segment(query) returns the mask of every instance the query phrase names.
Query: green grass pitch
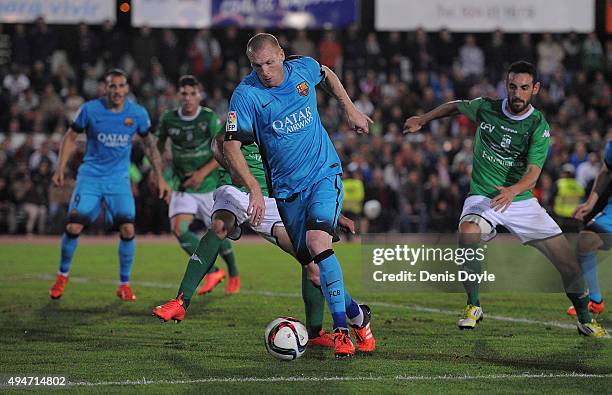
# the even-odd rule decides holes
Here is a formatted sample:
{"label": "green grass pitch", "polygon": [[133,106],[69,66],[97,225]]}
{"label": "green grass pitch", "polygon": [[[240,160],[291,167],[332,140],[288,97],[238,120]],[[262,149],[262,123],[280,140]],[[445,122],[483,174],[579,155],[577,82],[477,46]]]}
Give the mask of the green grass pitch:
{"label": "green grass pitch", "polygon": [[[116,245],[79,245],[71,272],[72,278],[62,299],[53,302],[47,297],[60,253],[58,245],[0,245],[0,377],[4,384],[10,376],[65,376],[71,385],[65,389],[81,393],[255,393],[318,392],[333,393],[451,393],[472,391],[514,393],[606,393],[612,388],[612,341],[578,337],[572,320],[563,313],[569,302],[560,294],[484,293],[485,321],[474,331],[460,331],[454,326],[465,301],[461,294],[368,293],[360,284],[360,247],[356,244],[341,244],[335,247],[343,266],[348,288],[356,299],[370,303],[373,311],[372,329],[378,340],[375,354],[337,361],[330,350],[309,348],[303,357],[293,362],[280,362],[267,355],[263,343],[263,330],[270,319],[287,314],[304,319],[300,293],[298,265],[291,258],[269,244],[234,244],[242,282],[242,293],[226,298],[223,283],[209,295],[195,298],[183,324],[161,323],[150,315],[151,308],[174,297],[188,258],[176,244],[138,244],[131,282],[138,299],[133,303],[121,302],[115,295],[118,268]],[[601,322],[610,329],[610,320],[604,315]],[[325,316],[325,327],[330,328],[330,316]]]}

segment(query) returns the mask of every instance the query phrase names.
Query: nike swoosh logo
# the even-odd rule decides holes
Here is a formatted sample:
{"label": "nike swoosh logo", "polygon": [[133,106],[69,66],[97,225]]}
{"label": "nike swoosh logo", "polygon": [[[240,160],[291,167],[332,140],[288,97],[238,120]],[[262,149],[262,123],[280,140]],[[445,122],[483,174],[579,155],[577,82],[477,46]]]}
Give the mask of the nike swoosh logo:
{"label": "nike swoosh logo", "polygon": [[317,223],[323,223],[326,221],[317,219],[314,221]]}
{"label": "nike swoosh logo", "polygon": [[329,287],[329,286],[334,284],[335,283],[340,281],[341,280],[336,280],[330,283],[326,283],[326,286]]}
{"label": "nike swoosh logo", "polygon": [[262,108],[266,108],[267,106],[273,102],[274,101],[271,101],[265,104],[262,104]]}

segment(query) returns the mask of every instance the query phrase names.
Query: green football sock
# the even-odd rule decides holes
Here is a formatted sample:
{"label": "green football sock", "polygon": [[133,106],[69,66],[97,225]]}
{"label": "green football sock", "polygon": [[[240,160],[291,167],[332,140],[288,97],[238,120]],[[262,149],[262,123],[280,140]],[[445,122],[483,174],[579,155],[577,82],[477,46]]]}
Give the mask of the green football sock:
{"label": "green football sock", "polygon": [[575,309],[577,317],[580,323],[588,323],[592,321],[592,316],[588,310],[588,304],[590,299],[588,293],[581,293],[583,294],[575,293],[568,293],[566,294],[572,303]]}
{"label": "green football sock", "polygon": [[589,294],[582,272],[565,272],[561,271],[560,273],[566,294],[572,303],[576,311],[577,317],[580,323],[587,323],[591,321],[592,317],[588,309],[588,304],[590,299]]}
{"label": "green football sock", "polygon": [[179,289],[179,294],[183,292],[183,299],[186,309],[196,289],[203,278],[209,271],[212,267],[218,253],[221,241],[215,232],[209,231],[202,238],[199,243],[195,252],[191,257],[189,261]]}
{"label": "green football sock", "polygon": [[198,237],[195,233],[188,230],[184,230],[180,236],[176,236],[182,249],[190,256],[194,253],[198,245],[199,241]]}
{"label": "green football sock", "polygon": [[[467,294],[467,304],[478,306],[480,306],[479,291],[478,281],[464,281],[463,284]],[[468,273],[481,274],[481,263],[478,259],[472,258],[474,259],[466,259],[466,261],[460,269]],[[464,244],[460,243],[460,247],[466,249],[472,249],[474,250],[478,248],[479,244]]]}
{"label": "green football sock", "polygon": [[233,251],[231,242],[226,239],[221,242],[219,253],[223,259],[226,263],[228,268],[229,276],[232,277],[238,276],[238,271]]}
{"label": "green football sock", "polygon": [[302,295],[305,307],[306,326],[310,338],[318,337],[322,328],[325,300],[320,289],[315,286],[308,278],[306,269],[302,266]]}

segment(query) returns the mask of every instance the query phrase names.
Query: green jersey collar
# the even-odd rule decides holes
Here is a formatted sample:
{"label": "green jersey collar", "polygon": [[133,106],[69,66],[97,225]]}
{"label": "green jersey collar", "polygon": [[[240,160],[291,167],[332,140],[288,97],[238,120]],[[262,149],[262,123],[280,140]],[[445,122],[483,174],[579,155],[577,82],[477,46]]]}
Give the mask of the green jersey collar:
{"label": "green jersey collar", "polygon": [[515,115],[511,113],[507,110],[507,98],[504,98],[502,102],[502,111],[505,116],[511,119],[516,121],[520,121],[525,119],[529,117],[533,112],[534,111],[534,107],[530,104],[530,108],[529,109],[525,114],[521,115]]}

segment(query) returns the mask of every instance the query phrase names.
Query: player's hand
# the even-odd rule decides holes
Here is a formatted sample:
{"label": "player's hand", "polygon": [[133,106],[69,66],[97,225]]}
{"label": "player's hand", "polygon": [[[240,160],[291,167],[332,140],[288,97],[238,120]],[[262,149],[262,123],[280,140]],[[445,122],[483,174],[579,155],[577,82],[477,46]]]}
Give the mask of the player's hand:
{"label": "player's hand", "polygon": [[517,195],[511,187],[496,186],[495,188],[499,191],[499,195],[496,196],[491,202],[491,206],[495,211],[499,211],[503,212],[509,207],[513,200]]}
{"label": "player's hand", "polygon": [[414,133],[420,130],[424,124],[425,123],[422,118],[423,117],[417,116],[413,116],[411,117],[406,119],[405,124],[404,122],[403,134],[410,133]]}
{"label": "player's hand", "polygon": [[347,117],[350,127],[351,125],[352,130],[360,134],[365,133],[369,133],[369,125],[373,123],[372,119],[363,113],[355,109],[351,112],[347,112]]}
{"label": "player's hand", "polygon": [[159,199],[163,199],[168,205],[170,203],[171,193],[172,191],[170,187],[166,181],[163,177],[164,176],[160,176],[158,180]]}
{"label": "player's hand", "polygon": [[337,224],[340,229],[348,233],[350,233],[354,235],[356,233],[354,221],[348,218],[341,214],[340,213],[338,220],[338,224]]}
{"label": "player's hand", "polygon": [[259,226],[264,218],[265,212],[265,203],[263,195],[260,189],[259,190],[249,193],[249,205],[247,209],[247,213],[249,216],[249,221],[251,225],[255,226]]}
{"label": "player's hand", "polygon": [[208,174],[204,174],[198,171],[196,171],[191,174],[189,178],[182,183],[182,186],[186,188],[198,188],[202,183]]}
{"label": "player's hand", "polygon": [[592,205],[587,202],[586,202],[577,206],[573,214],[573,217],[578,220],[582,221],[593,209],[593,205]]}
{"label": "player's hand", "polygon": [[52,180],[55,186],[63,186],[64,184],[64,172],[58,169],[58,170],[55,171],[52,177]]}

